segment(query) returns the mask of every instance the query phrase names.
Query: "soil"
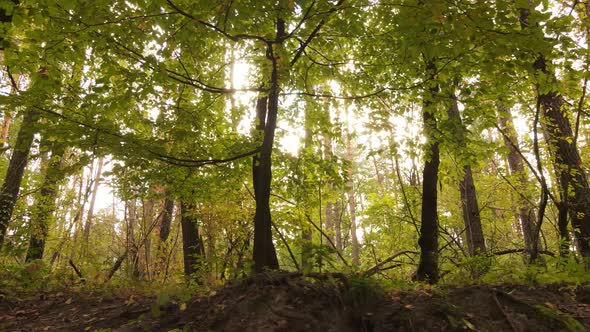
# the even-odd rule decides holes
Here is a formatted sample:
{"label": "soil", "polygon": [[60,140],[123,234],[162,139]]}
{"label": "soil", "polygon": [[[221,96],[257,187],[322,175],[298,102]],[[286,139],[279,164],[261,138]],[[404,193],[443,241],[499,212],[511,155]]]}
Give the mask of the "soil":
{"label": "soil", "polygon": [[184,303],[177,299],[171,299],[160,305],[156,298],[120,292],[115,295],[77,291],[43,292],[17,294],[12,290],[0,290],[0,331],[101,331],[124,332],[147,331],[318,331],[325,332],[376,331],[590,331],[590,285],[556,284],[532,287],[520,285],[471,285],[452,288],[422,289],[410,291],[385,291],[371,283],[351,280],[340,274],[312,274],[304,277],[295,273],[279,273],[259,276],[235,282],[205,296],[196,297]]}

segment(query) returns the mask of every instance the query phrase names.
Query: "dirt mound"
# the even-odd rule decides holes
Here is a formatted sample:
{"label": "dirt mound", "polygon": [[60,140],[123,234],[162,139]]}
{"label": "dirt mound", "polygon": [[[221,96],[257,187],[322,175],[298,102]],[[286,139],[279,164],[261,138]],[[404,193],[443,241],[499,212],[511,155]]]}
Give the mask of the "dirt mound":
{"label": "dirt mound", "polygon": [[98,294],[60,293],[42,294],[18,301],[5,299],[0,299],[0,331],[113,331],[120,332],[143,331],[343,331],[590,331],[590,287],[563,284],[534,287],[518,285],[504,285],[500,286],[480,285],[432,290],[427,288],[413,291],[385,292],[374,283],[364,280],[349,279],[340,274],[312,274],[305,276],[295,273],[262,274],[261,275],[233,283],[205,297],[198,297],[185,304],[172,300],[158,306],[155,298],[135,298],[127,296],[104,297]]}

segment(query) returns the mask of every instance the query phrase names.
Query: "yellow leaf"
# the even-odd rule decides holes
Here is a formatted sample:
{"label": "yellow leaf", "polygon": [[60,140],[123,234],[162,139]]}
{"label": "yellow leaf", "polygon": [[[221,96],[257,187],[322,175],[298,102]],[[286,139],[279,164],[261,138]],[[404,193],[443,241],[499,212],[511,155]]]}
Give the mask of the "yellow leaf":
{"label": "yellow leaf", "polygon": [[72,298],[68,298],[65,302],[65,304],[71,304],[72,302]]}

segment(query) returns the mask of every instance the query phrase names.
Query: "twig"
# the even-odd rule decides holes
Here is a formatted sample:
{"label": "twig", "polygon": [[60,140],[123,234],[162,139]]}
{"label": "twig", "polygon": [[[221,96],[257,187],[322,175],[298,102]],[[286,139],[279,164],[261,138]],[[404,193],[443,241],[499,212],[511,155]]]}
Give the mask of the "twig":
{"label": "twig", "polygon": [[[369,269],[362,274],[365,277],[369,277],[381,271],[383,266],[392,261],[396,258],[402,255],[417,254],[418,254],[418,252],[410,250],[402,250],[389,257],[381,262],[377,264],[373,267]],[[397,264],[390,268],[396,267],[400,265],[401,264]]]}
{"label": "twig", "polygon": [[69,264],[74,270],[76,274],[80,279],[84,279],[84,278],[81,272],[76,266],[71,258],[69,260]]}
{"label": "twig", "polygon": [[342,261],[346,266],[350,268],[350,265],[342,255],[328,235],[320,229],[312,220],[310,216],[307,214],[305,214],[306,218],[310,224],[323,235],[335,250],[337,254]]}

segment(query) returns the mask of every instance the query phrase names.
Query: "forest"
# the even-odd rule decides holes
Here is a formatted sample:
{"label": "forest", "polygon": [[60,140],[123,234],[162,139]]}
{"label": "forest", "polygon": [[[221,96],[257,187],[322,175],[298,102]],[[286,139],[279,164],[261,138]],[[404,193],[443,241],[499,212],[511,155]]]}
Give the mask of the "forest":
{"label": "forest", "polygon": [[0,331],[208,331],[525,331],[590,330],[590,102],[587,94],[590,75],[590,2],[577,0],[79,0],[0,0]]}

